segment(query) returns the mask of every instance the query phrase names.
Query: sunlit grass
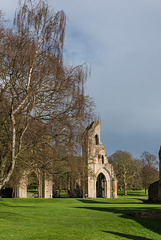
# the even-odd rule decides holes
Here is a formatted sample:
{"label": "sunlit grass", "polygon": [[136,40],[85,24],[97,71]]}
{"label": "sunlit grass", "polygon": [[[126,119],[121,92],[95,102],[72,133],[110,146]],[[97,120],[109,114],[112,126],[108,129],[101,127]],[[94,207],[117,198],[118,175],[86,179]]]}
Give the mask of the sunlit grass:
{"label": "sunlit grass", "polygon": [[[148,199],[148,194],[145,194],[145,190],[128,190],[127,192],[127,196],[125,197],[130,197],[131,199],[132,195],[135,199],[136,198]],[[118,191],[118,195],[119,197],[123,196],[124,198],[124,191]]]}
{"label": "sunlit grass", "polygon": [[6,240],[10,239],[17,240],[36,240],[40,239],[49,240],[84,239],[88,240],[111,239],[129,239],[140,240],[161,239],[161,220],[133,218],[130,213],[134,211],[161,211],[161,205],[157,204],[147,204],[138,199],[147,197],[146,196],[142,196],[143,192],[136,192],[132,192],[127,197],[120,195],[118,199],[70,199],[66,198],[52,199],[0,199],[0,240]]}

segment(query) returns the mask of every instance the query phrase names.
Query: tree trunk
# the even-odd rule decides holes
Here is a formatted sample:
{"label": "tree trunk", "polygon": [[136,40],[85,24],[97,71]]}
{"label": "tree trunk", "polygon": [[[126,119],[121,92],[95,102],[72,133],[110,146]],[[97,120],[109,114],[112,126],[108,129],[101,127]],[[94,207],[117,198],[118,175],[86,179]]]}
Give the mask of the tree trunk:
{"label": "tree trunk", "polygon": [[126,176],[126,172],[125,170],[123,175],[124,189],[124,195],[127,195],[127,185]]}
{"label": "tree trunk", "polygon": [[127,195],[127,184],[125,178],[124,179],[124,195]]}
{"label": "tree trunk", "polygon": [[12,141],[11,156],[11,163],[10,167],[8,171],[2,180],[1,179],[0,186],[0,191],[4,185],[9,181],[12,174],[15,166],[16,156],[15,152],[16,148],[15,150],[16,146],[16,133],[15,124],[15,120],[13,112],[11,113],[12,127]]}

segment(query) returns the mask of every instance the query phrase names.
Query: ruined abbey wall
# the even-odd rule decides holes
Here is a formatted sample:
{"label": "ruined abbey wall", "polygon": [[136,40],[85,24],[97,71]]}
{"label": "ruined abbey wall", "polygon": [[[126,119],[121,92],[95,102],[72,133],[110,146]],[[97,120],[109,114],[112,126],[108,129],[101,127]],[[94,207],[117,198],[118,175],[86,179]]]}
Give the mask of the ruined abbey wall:
{"label": "ruined abbey wall", "polygon": [[108,158],[103,144],[100,139],[100,123],[99,121],[95,121],[88,127],[87,128],[84,134],[85,142],[84,150],[84,154],[86,154],[88,166],[88,174],[87,193],[86,193],[89,198],[103,197],[108,198],[117,198],[117,181],[113,168],[113,166],[108,162]]}

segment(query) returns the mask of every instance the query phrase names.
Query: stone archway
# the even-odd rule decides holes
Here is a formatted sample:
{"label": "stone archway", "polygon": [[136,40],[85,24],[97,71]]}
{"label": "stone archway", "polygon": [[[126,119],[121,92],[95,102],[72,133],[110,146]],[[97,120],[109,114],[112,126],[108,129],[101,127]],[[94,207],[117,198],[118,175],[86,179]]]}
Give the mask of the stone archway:
{"label": "stone archway", "polygon": [[101,197],[106,198],[107,196],[107,181],[105,176],[102,172],[97,176],[96,187],[96,197]]}
{"label": "stone archway", "polygon": [[[97,173],[96,175],[95,182],[95,197],[99,197],[98,196],[105,198],[109,198],[113,197],[112,182],[111,176],[109,171],[104,167],[105,168],[100,168]],[[100,191],[99,189],[100,187]]]}
{"label": "stone archway", "polygon": [[39,197],[40,193],[39,195],[39,180],[37,175],[33,170],[28,176],[27,192],[27,197]]}
{"label": "stone archway", "polygon": [[30,174],[34,173],[37,183],[37,195],[35,195],[35,197],[44,198],[52,198],[53,190],[53,185],[52,176],[49,176],[48,174],[41,170],[35,171],[33,170],[32,172],[29,168],[29,170],[24,171],[22,175],[18,185],[14,188],[13,189],[13,197],[22,198],[27,198],[27,190],[28,186],[30,183],[29,178]]}

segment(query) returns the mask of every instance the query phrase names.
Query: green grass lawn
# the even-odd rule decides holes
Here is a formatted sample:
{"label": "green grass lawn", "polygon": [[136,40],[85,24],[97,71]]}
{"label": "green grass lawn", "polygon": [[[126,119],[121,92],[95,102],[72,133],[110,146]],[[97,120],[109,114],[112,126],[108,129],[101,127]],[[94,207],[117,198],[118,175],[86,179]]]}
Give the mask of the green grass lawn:
{"label": "green grass lawn", "polygon": [[11,239],[16,240],[36,240],[40,239],[47,240],[52,240],[54,239],[59,240],[78,239],[83,240],[122,239],[144,240],[161,239],[161,220],[147,219],[141,219],[130,216],[130,213],[134,211],[161,211],[161,204],[150,204],[142,203],[141,198],[146,198],[145,194],[142,192],[131,191],[127,197],[123,196],[120,192],[118,199],[70,199],[66,198],[54,199],[0,199],[0,240],[7,240]]}

